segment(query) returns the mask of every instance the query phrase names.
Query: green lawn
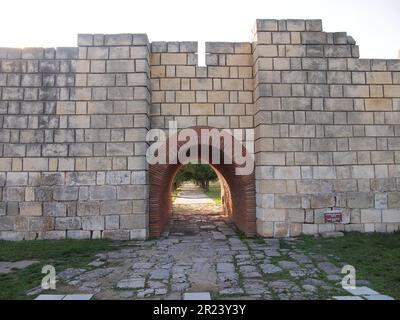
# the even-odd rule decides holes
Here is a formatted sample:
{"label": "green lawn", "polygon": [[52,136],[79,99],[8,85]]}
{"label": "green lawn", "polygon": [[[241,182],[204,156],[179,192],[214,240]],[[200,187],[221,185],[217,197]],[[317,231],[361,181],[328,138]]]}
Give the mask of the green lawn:
{"label": "green lawn", "polygon": [[217,181],[215,182],[210,182],[209,189],[206,193],[207,195],[215,201],[217,205],[221,205],[221,187],[219,182]]}
{"label": "green lawn", "polygon": [[40,272],[44,265],[53,265],[58,273],[68,268],[78,268],[82,267],[87,268],[87,264],[95,259],[95,255],[106,250],[111,250],[118,247],[113,242],[102,240],[61,240],[57,241],[30,241],[12,242],[0,241],[0,261],[8,261],[35,260],[40,262],[24,269],[13,271],[7,274],[0,274],[0,300],[23,299],[31,299],[25,295],[26,291],[39,286],[42,279],[45,275]]}
{"label": "green lawn", "polygon": [[303,244],[298,244],[295,246],[308,252],[312,252],[330,257],[335,262],[332,255],[349,264],[356,268],[356,277],[360,280],[368,280],[372,289],[391,296],[400,301],[400,233],[390,234],[372,234],[348,233],[342,238],[329,239],[317,238],[310,236],[302,236]]}

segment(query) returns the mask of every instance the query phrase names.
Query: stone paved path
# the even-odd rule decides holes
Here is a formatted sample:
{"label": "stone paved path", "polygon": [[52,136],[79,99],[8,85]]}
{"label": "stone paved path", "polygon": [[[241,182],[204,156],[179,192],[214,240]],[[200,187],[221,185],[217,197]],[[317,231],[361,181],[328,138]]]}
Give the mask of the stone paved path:
{"label": "stone paved path", "polygon": [[[142,242],[136,241],[124,243],[120,249],[97,255],[97,259],[84,269],[69,269],[57,275],[63,281],[57,285],[58,291],[68,293],[93,293],[96,299],[182,299],[184,292],[210,292],[213,299],[330,299],[334,296],[342,296],[347,294],[339,288],[341,266],[334,265],[325,257],[304,253],[296,248],[296,242],[301,240],[290,239],[283,241],[275,239],[242,239],[229,220],[220,214],[220,208],[211,202],[197,204],[193,207],[186,203],[174,203],[174,213],[170,226],[168,235],[160,239]],[[201,194],[193,198],[204,198]]]}
{"label": "stone paved path", "polygon": [[215,205],[215,204],[214,200],[207,196],[199,187],[192,183],[186,183],[182,185],[181,190],[178,195],[174,202],[174,204],[178,205],[185,204],[189,205],[204,204],[208,204]]}

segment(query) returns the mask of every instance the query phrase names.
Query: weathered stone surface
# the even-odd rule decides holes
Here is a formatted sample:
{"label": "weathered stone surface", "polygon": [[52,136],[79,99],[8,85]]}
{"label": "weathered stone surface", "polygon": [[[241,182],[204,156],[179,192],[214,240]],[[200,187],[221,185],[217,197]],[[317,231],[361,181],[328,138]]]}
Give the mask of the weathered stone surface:
{"label": "weathered stone surface", "polygon": [[124,279],[118,282],[117,284],[117,288],[120,289],[143,289],[145,285],[145,279],[143,278],[127,278],[129,279]]}
{"label": "weathered stone surface", "polygon": [[262,267],[262,269],[263,273],[268,274],[272,274],[281,272],[282,270],[281,268],[272,264],[264,264]]}
{"label": "weathered stone surface", "polygon": [[[396,193],[399,188],[400,169],[398,165],[400,106],[400,63],[395,60],[359,59],[359,50],[354,40],[344,32],[324,33],[321,20],[257,20],[252,41],[243,43],[214,42],[206,44],[208,66],[197,67],[197,42],[150,42],[145,34],[82,34],[78,36],[78,48],[50,48],[0,49],[0,124],[1,157],[0,162],[0,216],[35,217],[30,226],[39,230],[40,217],[56,218],[53,227],[63,229],[36,235],[15,233],[15,239],[68,236],[121,239],[146,238],[158,222],[153,221],[150,204],[169,205],[155,199],[154,186],[149,187],[159,170],[150,170],[145,156],[148,149],[146,134],[152,128],[165,129],[171,120],[177,120],[179,128],[197,127],[239,128],[254,129],[255,147],[255,203],[244,199],[232,204],[246,206],[254,217],[237,217],[233,209],[234,221],[239,225],[247,223],[262,236],[283,237],[309,233],[341,231],[340,227],[331,225],[313,226],[321,221],[321,210],[336,207],[355,210],[345,230],[388,231],[398,229],[396,210],[400,208]],[[20,221],[10,228],[9,220],[3,219],[4,235],[12,238],[11,232],[34,232]],[[221,242],[231,235],[214,228],[213,238]],[[239,179],[223,171],[228,169],[222,164],[221,171],[230,185]],[[100,217],[104,218],[85,219],[85,230],[80,230],[77,217]],[[380,219],[374,210],[382,210]],[[204,224],[202,231],[207,232],[209,228]],[[281,252],[271,251],[271,256]]]}

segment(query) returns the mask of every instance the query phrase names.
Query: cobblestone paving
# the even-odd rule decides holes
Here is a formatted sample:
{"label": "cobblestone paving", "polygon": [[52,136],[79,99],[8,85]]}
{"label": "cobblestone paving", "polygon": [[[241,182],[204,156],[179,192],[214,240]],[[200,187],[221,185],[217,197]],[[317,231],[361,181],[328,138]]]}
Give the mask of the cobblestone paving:
{"label": "cobblestone paving", "polygon": [[328,299],[344,293],[339,287],[341,266],[337,266],[328,261],[327,257],[304,253],[296,248],[297,239],[243,239],[226,217],[221,216],[219,208],[210,203],[191,206],[184,204],[174,205],[174,212],[169,231],[163,238],[144,242],[126,242],[121,249],[97,255],[97,259],[88,265],[87,269],[68,269],[58,275],[63,285],[57,289],[66,292],[94,293],[96,299],[181,299],[184,292],[210,292],[213,299]]}

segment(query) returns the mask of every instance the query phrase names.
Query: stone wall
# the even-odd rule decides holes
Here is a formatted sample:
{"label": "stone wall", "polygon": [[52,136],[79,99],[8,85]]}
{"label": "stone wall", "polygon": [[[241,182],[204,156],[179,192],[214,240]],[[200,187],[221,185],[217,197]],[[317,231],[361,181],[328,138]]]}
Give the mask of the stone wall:
{"label": "stone wall", "polygon": [[117,35],[80,35],[78,48],[43,49],[39,48],[15,49],[1,49],[1,71],[0,78],[1,92],[0,113],[1,131],[0,186],[1,190],[0,239],[70,239],[105,238],[118,239],[145,238],[147,234],[148,181],[145,157],[146,147],[145,136],[149,127],[149,43],[146,35]]}
{"label": "stone wall", "polygon": [[[327,33],[322,31],[322,22],[318,20],[257,20],[254,32],[254,58],[255,64],[254,119],[256,130],[256,172],[258,232],[262,235],[280,237],[336,231],[387,232],[398,230],[400,223],[400,111],[400,60],[359,60],[359,50],[352,38],[343,33]],[[325,223],[325,213],[337,210],[342,213],[342,223]]]}
{"label": "stone wall", "polygon": [[168,128],[169,121],[175,120],[180,128],[199,126],[208,126],[218,128],[253,128],[253,89],[252,52],[250,43],[206,43],[206,67],[197,67],[197,42],[153,42],[151,58],[151,81],[152,93],[151,122],[152,128]]}
{"label": "stone wall", "polygon": [[[149,175],[145,155],[148,145],[144,138],[150,128],[167,128],[170,120],[177,120],[179,128],[206,126],[221,128],[254,128],[256,140],[256,197],[258,234],[270,237],[292,236],[333,231],[390,232],[399,230],[400,222],[400,60],[363,60],[353,39],[344,33],[323,33],[321,20],[257,20],[253,41],[246,43],[206,43],[206,67],[197,67],[197,42],[149,42],[145,34],[79,35],[77,48],[53,48],[0,49],[0,240],[78,238],[145,239],[149,231]],[[342,213],[342,222],[325,224],[325,213],[333,211]]]}

